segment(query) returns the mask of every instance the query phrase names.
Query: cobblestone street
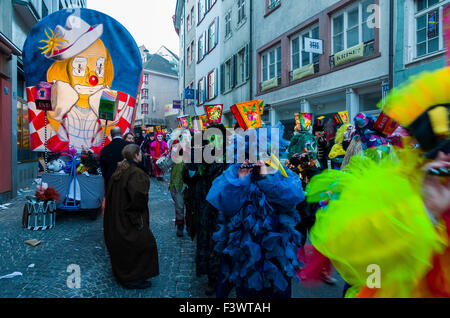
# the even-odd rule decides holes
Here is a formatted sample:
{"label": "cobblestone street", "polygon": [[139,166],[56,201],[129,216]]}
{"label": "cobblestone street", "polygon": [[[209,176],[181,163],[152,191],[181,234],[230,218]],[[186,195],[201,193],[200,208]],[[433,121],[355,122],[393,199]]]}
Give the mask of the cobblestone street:
{"label": "cobblestone street", "polygon": [[[153,286],[146,290],[128,290],[121,287],[115,280],[112,274],[109,257],[103,239],[103,220],[100,216],[93,222],[88,215],[74,212],[58,212],[55,228],[44,231],[32,231],[22,228],[21,221],[25,195],[32,195],[33,191],[25,192],[11,202],[7,209],[0,210],[0,277],[15,272],[21,272],[22,276],[0,279],[0,298],[90,298],[94,297],[109,298],[174,298],[206,298],[204,291],[207,285],[207,277],[197,278],[195,274],[195,243],[185,234],[183,238],[178,238],[175,234],[173,202],[167,190],[167,180],[160,182],[152,178],[150,193],[150,226],[158,243],[160,275],[152,280]],[[297,283],[293,282],[293,297],[341,297],[343,284],[340,279],[337,286],[326,286],[316,289],[304,289]],[[67,279],[72,272],[67,272],[67,267],[72,264],[80,265],[81,275],[81,288],[67,288]],[[33,247],[23,242],[32,239],[43,241],[40,245]]]}

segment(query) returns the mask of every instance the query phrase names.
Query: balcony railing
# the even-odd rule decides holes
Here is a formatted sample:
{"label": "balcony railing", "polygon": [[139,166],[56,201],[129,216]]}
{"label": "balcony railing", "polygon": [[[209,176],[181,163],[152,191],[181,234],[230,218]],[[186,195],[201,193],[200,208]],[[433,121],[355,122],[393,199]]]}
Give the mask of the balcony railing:
{"label": "balcony railing", "polygon": [[[346,64],[362,58],[369,57],[374,55],[374,40],[371,41],[367,42],[364,43],[363,50],[363,55],[355,58],[354,59],[350,59],[347,61],[337,66],[345,65]],[[337,67],[335,64],[335,55],[337,54],[335,54],[331,56],[329,61],[331,69],[332,68]]]}

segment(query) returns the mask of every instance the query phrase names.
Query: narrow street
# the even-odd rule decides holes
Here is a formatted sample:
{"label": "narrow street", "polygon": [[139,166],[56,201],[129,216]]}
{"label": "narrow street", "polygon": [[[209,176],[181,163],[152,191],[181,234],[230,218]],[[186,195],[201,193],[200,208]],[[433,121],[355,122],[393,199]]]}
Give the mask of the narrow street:
{"label": "narrow street", "polygon": [[[195,274],[195,243],[185,234],[182,239],[175,236],[173,202],[167,190],[167,177],[163,183],[152,178],[150,193],[150,225],[158,243],[160,275],[152,280],[153,286],[146,290],[125,290],[113,279],[108,253],[104,244],[102,216],[93,222],[87,214],[58,212],[55,228],[44,231],[32,231],[21,227],[22,211],[26,195],[32,195],[33,191],[24,192],[19,196],[5,209],[0,211],[0,232],[2,236],[0,243],[0,277],[17,272],[23,273],[11,278],[0,279],[0,298],[145,298],[206,298],[204,291],[207,285],[207,277],[197,278]],[[313,298],[342,297],[343,282],[340,278],[337,286],[323,286],[315,289],[303,288],[297,283],[293,282],[293,298]],[[72,264],[79,265],[81,276],[81,287],[72,289],[67,286],[67,280],[72,271],[67,272],[68,266]],[[43,242],[34,247],[23,242],[32,239],[36,239]],[[230,296],[234,298],[234,291]]]}

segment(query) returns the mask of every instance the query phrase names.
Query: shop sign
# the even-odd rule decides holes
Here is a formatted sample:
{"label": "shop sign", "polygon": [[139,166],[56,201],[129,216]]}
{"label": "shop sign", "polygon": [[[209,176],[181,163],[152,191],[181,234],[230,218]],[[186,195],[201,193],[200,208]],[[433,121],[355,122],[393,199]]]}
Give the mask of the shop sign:
{"label": "shop sign", "polygon": [[292,81],[297,80],[307,76],[315,74],[314,73],[314,64],[310,64],[303,67],[293,70],[292,75]]}
{"label": "shop sign", "polygon": [[305,38],[305,52],[308,52],[318,54],[323,54],[323,40],[309,38]]}
{"label": "shop sign", "polygon": [[363,57],[364,55],[364,43],[360,44],[343,51],[339,52],[334,55],[334,65],[337,66],[344,64]]}

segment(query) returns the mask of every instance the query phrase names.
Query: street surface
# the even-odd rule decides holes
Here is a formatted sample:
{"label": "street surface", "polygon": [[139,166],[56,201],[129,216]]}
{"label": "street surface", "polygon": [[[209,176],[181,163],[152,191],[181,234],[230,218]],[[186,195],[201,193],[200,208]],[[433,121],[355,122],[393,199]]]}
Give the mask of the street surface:
{"label": "street surface", "polygon": [[[150,210],[150,227],[157,241],[159,254],[160,275],[152,279],[153,286],[146,290],[128,290],[121,287],[115,280],[112,274],[109,257],[103,239],[103,220],[100,216],[93,222],[88,215],[75,212],[58,212],[55,228],[44,231],[33,231],[22,228],[22,213],[26,195],[33,195],[34,190],[24,191],[0,212],[0,277],[17,272],[15,277],[0,279],[0,298],[173,298],[207,298],[204,292],[207,286],[207,277],[197,278],[195,274],[195,243],[185,234],[183,238],[176,237],[176,229],[174,225],[174,205],[167,188],[167,175],[163,183],[152,178],[151,183],[149,204]],[[319,288],[304,288],[297,282],[293,282],[293,298],[341,298],[344,283],[335,272],[334,277],[338,279],[338,284],[334,286],[323,285]],[[80,288],[69,288],[67,282],[73,282],[70,275],[74,274],[72,264],[78,265],[81,273]],[[34,247],[23,242],[32,239],[36,239],[43,242]],[[235,296],[233,290],[231,297]]]}

